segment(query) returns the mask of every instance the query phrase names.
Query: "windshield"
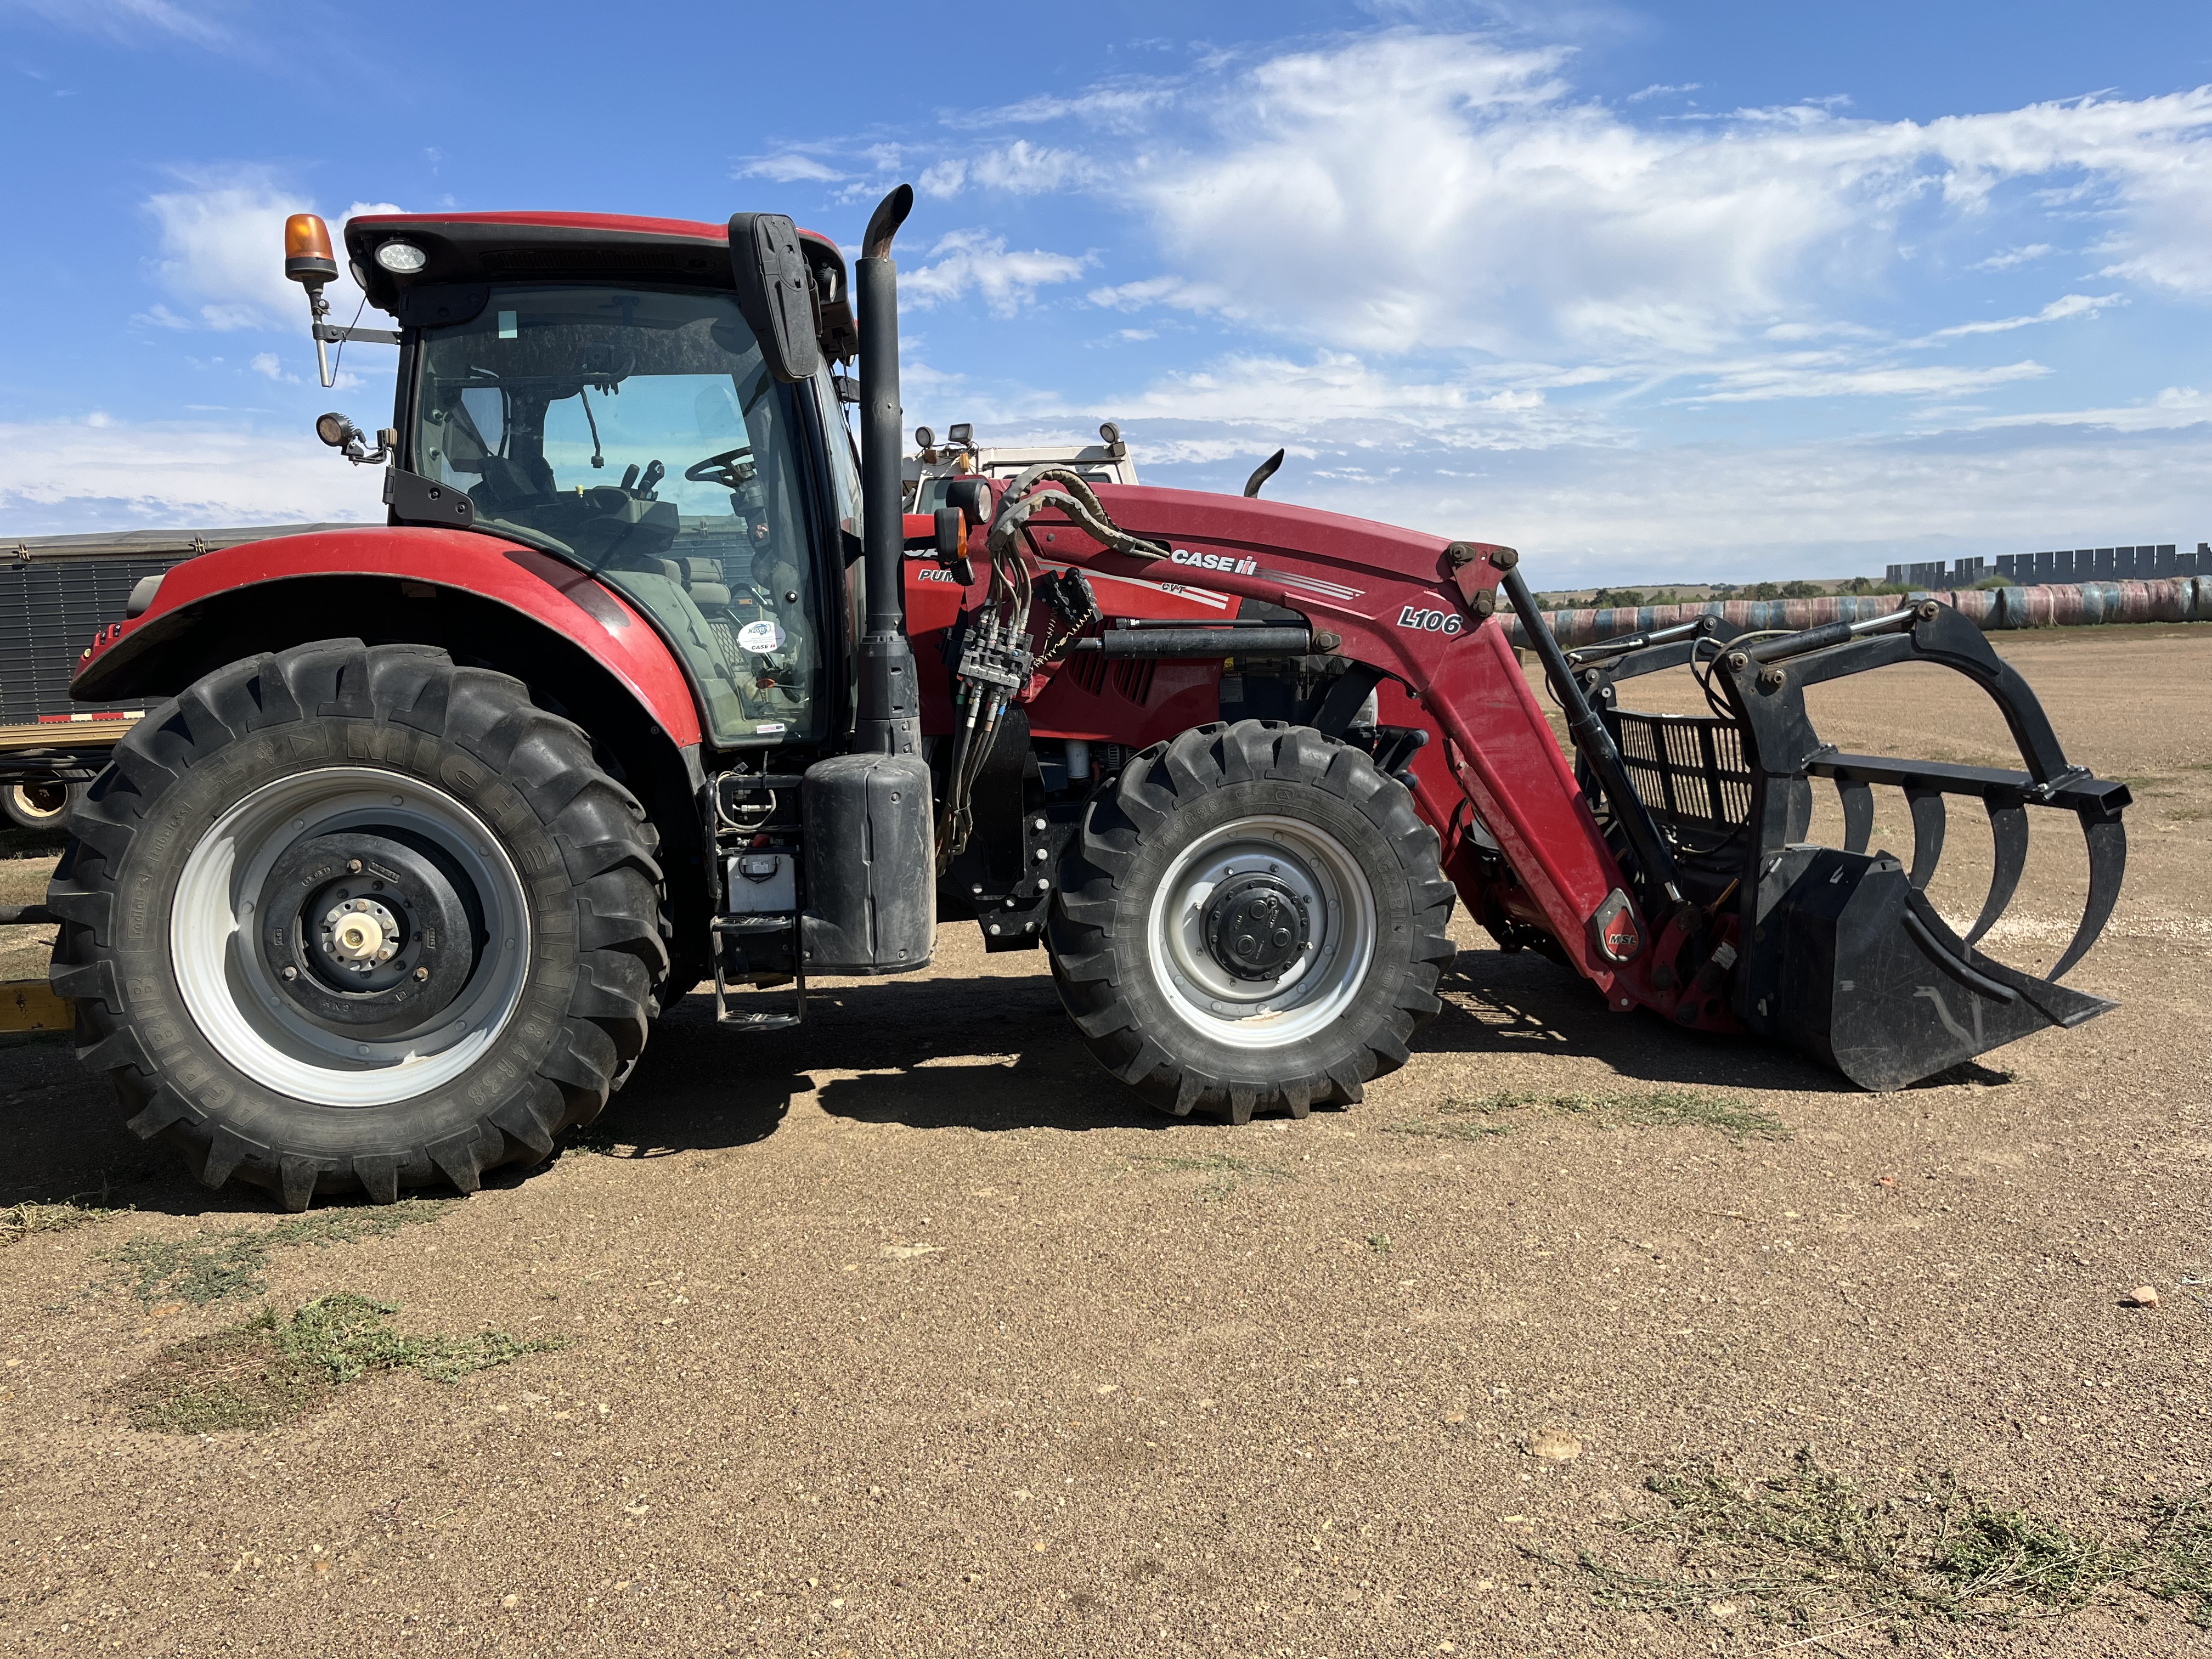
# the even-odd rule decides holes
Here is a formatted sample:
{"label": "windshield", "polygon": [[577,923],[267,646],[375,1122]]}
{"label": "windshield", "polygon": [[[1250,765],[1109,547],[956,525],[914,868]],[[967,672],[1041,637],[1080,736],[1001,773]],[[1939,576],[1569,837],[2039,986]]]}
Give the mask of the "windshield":
{"label": "windshield", "polygon": [[584,287],[496,289],[477,318],[422,334],[414,453],[421,473],[466,491],[480,525],[562,552],[614,586],[661,627],[699,684],[708,737],[718,744],[818,738],[826,711],[801,473],[790,410],[732,295]]}

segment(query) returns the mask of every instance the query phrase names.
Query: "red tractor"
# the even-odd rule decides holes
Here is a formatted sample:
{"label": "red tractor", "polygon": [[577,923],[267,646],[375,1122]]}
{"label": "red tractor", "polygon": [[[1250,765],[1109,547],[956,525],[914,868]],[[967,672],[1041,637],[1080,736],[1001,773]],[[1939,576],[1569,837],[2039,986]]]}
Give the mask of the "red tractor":
{"label": "red tractor", "polygon": [[[318,428],[353,461],[385,464],[389,524],[266,540],[197,556],[142,590],[87,654],[72,690],[82,700],[160,697],[76,809],[48,902],[63,922],[52,981],[76,1004],[82,1059],[115,1079],[140,1136],[170,1142],[211,1187],[235,1175],[302,1208],[319,1192],[398,1193],[544,1157],[630,1075],[662,1006],[711,977],[720,1018],[763,1030],[802,1020],[809,975],[896,974],[926,967],[939,921],[972,917],[992,950],[1044,949],[1067,1011],[1103,1064],[1166,1111],[1227,1118],[1358,1101],[1437,1010],[1456,896],[1506,949],[1534,948],[1586,978],[1614,1009],[1796,1043],[1868,1087],[1891,1089],[2050,1024],[2071,1025],[2111,1006],[2054,981],[2095,939],[2118,891],[2127,791],[2067,763],[2033,694],[1955,612],[1928,604],[1876,622],[1730,640],[1708,623],[1564,653],[1547,631],[1511,550],[1233,495],[1091,484],[1064,468],[956,483],[930,518],[903,515],[893,239],[912,202],[902,187],[870,220],[853,283],[835,244],[769,214],[708,223],[543,213],[356,217],[344,234],[356,279],[398,328],[397,412],[374,446],[337,415]],[[1908,660],[1955,669],[2005,711],[2025,769],[1996,770],[1837,753],[1808,722],[1806,685]],[[2019,877],[2029,806],[2076,813],[2092,856],[2088,915],[2051,978],[2021,974],[1974,949]],[[1954,795],[1982,802],[1998,848],[1994,891],[1963,938],[1923,896]],[[288,271],[307,285],[318,344],[361,335],[325,319],[335,258],[319,220],[287,226]],[[1639,715],[1618,707],[1624,680],[1686,664],[1706,686],[1709,716]],[[1496,613],[1513,608],[1567,716],[1575,759],[1555,743]],[[1917,830],[1911,864],[1867,848],[1874,784],[1902,788]],[[1842,792],[1846,845],[1808,843],[1814,778]],[[860,404],[858,455],[841,404]]]}

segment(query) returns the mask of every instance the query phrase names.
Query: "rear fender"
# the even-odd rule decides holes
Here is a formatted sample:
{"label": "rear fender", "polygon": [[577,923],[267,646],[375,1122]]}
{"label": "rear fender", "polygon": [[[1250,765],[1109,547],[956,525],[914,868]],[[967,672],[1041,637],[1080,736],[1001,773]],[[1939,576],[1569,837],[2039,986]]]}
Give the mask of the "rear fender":
{"label": "rear fender", "polygon": [[[83,658],[70,686],[74,700],[103,702],[174,694],[210,667],[267,647],[251,636],[209,640],[205,634],[247,593],[282,605],[284,584],[296,584],[301,604],[312,605],[317,582],[333,578],[382,578],[464,593],[515,612],[564,637],[605,669],[679,750],[696,749],[702,738],[696,702],[678,659],[647,620],[611,588],[541,550],[477,532],[421,527],[367,526],[270,539],[204,553],[169,570],[143,614],[102,630]],[[352,635],[364,631],[361,618],[336,614],[313,637]]]}

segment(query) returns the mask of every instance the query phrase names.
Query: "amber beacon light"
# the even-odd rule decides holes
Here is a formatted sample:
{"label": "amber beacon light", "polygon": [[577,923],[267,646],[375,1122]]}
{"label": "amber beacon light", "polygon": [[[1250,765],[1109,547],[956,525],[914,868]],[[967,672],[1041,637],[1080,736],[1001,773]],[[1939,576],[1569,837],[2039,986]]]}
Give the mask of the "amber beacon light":
{"label": "amber beacon light", "polygon": [[338,275],[327,225],[320,216],[302,212],[288,216],[284,229],[285,276],[303,285],[309,304],[321,385],[330,386],[334,380],[327,359],[324,327],[329,307],[323,295],[323,288]]}
{"label": "amber beacon light", "polygon": [[335,278],[338,271],[326,222],[317,215],[303,213],[289,216],[284,226],[285,274],[289,279],[318,287]]}

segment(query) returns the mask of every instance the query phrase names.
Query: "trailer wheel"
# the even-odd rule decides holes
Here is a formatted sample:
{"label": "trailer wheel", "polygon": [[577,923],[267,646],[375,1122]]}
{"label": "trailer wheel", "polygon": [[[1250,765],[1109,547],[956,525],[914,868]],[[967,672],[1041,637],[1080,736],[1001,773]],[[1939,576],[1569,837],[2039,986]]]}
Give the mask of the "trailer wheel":
{"label": "trailer wheel", "polygon": [[1303,1118],[1315,1103],[1359,1101],[1364,1082],[1405,1063],[1411,1037],[1440,1007],[1434,988],[1455,950],[1447,933],[1455,891],[1437,866],[1437,842],[1402,786],[1381,774],[1366,755],[1310,729],[1257,720],[1202,726],[1138,754],[1090,805],[1063,867],[1048,935],[1054,975],[1064,1004],[1098,1060],[1164,1111],[1185,1116],[1201,1106],[1236,1124],[1276,1106]]}
{"label": "trailer wheel", "polygon": [[584,732],[532,704],[521,683],[425,648],[337,640],[247,659],[215,672],[136,725],[77,808],[48,903],[63,920],[52,976],[57,992],[76,999],[80,1057],[112,1077],[142,1139],[167,1140],[212,1188],[235,1175],[302,1210],[316,1194],[360,1188],[378,1203],[439,1180],[473,1192],[488,1168],[544,1160],[561,1130],[593,1117],[645,1040],[651,987],[668,967],[658,911],[657,837],[637,800],[596,766]]}
{"label": "trailer wheel", "polygon": [[0,809],[9,821],[23,830],[39,832],[61,830],[70,807],[82,793],[82,786],[48,780],[38,782],[9,784],[0,791]]}

